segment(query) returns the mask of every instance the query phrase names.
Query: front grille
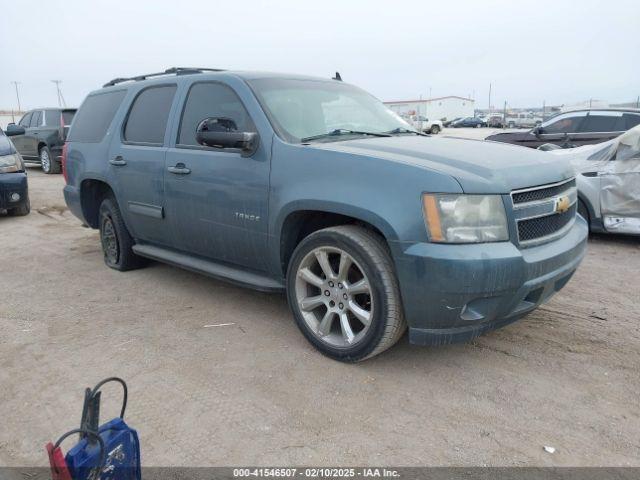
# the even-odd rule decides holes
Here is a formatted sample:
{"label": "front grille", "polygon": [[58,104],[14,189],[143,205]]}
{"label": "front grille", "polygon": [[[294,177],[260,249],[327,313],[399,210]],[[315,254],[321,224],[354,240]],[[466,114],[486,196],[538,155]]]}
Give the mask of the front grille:
{"label": "front grille", "polygon": [[521,220],[518,223],[518,229],[519,241],[524,242],[534,240],[549,236],[559,231],[570,223],[575,218],[576,212],[576,203],[564,213],[554,214],[536,218]]}
{"label": "front grille", "polygon": [[544,200],[562,193],[570,188],[575,187],[576,183],[575,179],[570,179],[572,180],[563,183],[547,187],[543,187],[538,189],[534,189],[525,191],[516,192],[512,193],[513,205],[530,202]]}

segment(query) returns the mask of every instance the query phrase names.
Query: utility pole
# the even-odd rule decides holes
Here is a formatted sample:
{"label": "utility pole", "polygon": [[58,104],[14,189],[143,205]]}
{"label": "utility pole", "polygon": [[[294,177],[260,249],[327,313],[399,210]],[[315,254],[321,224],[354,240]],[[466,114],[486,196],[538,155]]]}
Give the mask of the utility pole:
{"label": "utility pole", "polygon": [[640,96],[637,97],[636,108],[640,108]]}
{"label": "utility pole", "polygon": [[63,82],[60,80],[51,80],[56,86],[58,99],[58,103],[59,107],[65,106],[66,108],[66,103],[62,94],[60,87],[60,84]]}
{"label": "utility pole", "polygon": [[543,122],[545,120],[546,104],[546,100],[543,100],[542,115]]}
{"label": "utility pole", "polygon": [[489,112],[491,109],[491,97],[492,89],[492,85],[490,82],[489,87],[489,93],[488,100],[489,100],[488,104]]}
{"label": "utility pole", "polygon": [[506,127],[507,109],[507,101],[505,100],[504,102],[503,117],[502,127],[504,128]]}
{"label": "utility pole", "polygon": [[18,112],[22,111],[21,110],[20,98],[19,95],[18,86],[20,82],[14,81],[10,82],[13,84],[14,84],[15,88],[18,106]]}

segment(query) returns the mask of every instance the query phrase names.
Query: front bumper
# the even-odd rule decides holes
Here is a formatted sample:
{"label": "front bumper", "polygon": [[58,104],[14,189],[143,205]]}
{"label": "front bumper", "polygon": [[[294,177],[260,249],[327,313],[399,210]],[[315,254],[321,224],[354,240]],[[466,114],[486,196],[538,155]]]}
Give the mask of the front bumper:
{"label": "front bumper", "polygon": [[[16,172],[12,173],[0,173],[0,210],[11,209],[23,206],[28,200],[28,186],[26,173],[22,172]],[[14,200],[15,195],[19,196],[18,200]]]}
{"label": "front bumper", "polygon": [[467,341],[485,332],[513,322],[547,301],[568,282],[584,256],[588,233],[586,222],[580,216],[566,235],[559,239],[539,246],[521,249],[509,242],[463,245],[446,245],[427,243],[397,244],[395,258],[411,343],[422,345],[437,345]]}

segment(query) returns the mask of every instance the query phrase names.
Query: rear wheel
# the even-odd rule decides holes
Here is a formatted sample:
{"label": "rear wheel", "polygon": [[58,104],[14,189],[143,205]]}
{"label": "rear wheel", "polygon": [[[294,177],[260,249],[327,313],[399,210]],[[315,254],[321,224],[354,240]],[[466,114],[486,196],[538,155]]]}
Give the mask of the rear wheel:
{"label": "rear wheel", "polygon": [[56,161],[52,157],[50,149],[46,146],[42,146],[39,151],[39,156],[43,172],[47,174],[55,174],[60,173],[60,164]]}
{"label": "rear wheel", "polygon": [[334,359],[347,362],[356,362],[375,356],[395,344],[406,330],[406,324],[403,315],[398,284],[391,259],[385,244],[379,236],[363,228],[349,225],[329,228],[318,231],[305,238],[296,249],[289,265],[287,277],[287,296],[296,321],[303,334],[320,352]]}
{"label": "rear wheel", "polygon": [[115,198],[109,196],[103,200],[99,210],[99,229],[105,264],[111,268],[122,271],[134,269],[143,266],[144,260],[135,254],[132,249],[134,242],[124,222]]}

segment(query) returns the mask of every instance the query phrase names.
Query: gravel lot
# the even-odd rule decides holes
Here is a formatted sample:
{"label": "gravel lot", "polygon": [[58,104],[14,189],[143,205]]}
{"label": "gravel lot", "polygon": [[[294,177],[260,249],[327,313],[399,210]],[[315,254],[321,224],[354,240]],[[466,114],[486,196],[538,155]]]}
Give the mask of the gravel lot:
{"label": "gravel lot", "polygon": [[[256,293],[162,264],[123,274],[104,267],[97,232],[83,227],[66,209],[62,195],[63,176],[46,176],[33,167],[29,171],[33,213],[23,218],[0,217],[0,291],[0,413],[4,426],[0,431],[0,466],[45,466],[44,443],[78,424],[84,388],[107,376],[120,375],[130,383],[128,419],[141,435],[143,465],[273,465],[629,465],[640,466],[640,280],[640,241],[630,237],[592,236],[586,260],[566,288],[550,302],[521,321],[466,344],[434,348],[411,347],[405,337],[395,348],[372,360],[356,365],[339,364],[320,355],[305,341],[292,320],[284,296]],[[103,418],[117,415],[121,394],[114,385],[103,393]],[[488,129],[456,132],[452,135],[485,136]],[[556,454],[545,453],[544,445],[556,447]]]}

